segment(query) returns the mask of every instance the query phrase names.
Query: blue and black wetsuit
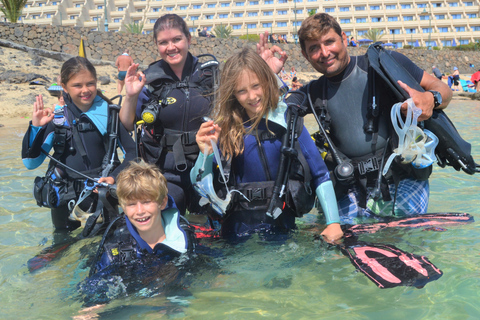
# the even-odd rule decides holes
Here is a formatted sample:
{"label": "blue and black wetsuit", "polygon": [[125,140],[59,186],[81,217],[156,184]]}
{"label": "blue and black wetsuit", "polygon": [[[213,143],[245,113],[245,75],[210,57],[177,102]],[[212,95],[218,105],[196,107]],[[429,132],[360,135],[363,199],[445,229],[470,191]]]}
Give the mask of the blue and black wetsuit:
{"label": "blue and black wetsuit", "polygon": [[115,263],[120,264],[133,263],[146,257],[157,257],[159,262],[165,263],[186,253],[190,254],[194,252],[195,248],[195,237],[193,231],[180,215],[172,197],[168,195],[168,203],[165,209],[161,211],[162,219],[162,223],[165,231],[166,239],[152,248],[141,238],[136,229],[126,217],[121,218],[114,226],[115,230],[112,235],[108,237],[104,245],[104,252],[96,266],[96,271],[98,272]]}
{"label": "blue and black wetsuit", "polygon": [[[97,95],[90,109],[83,114],[68,97],[64,96],[66,105],[56,118],[43,127],[35,127],[31,123],[24,137],[22,147],[22,157],[24,165],[30,170],[38,167],[42,164],[46,157],[42,150],[47,153],[54,147],[53,157],[72,168],[94,178],[98,178],[102,171],[102,166],[106,150],[108,119],[108,103]],[[70,187],[74,189],[72,200],[77,200],[84,187],[85,179],[51,161],[47,173],[58,175],[57,179],[68,181]],[[135,144],[126,129],[120,123],[119,128],[119,142],[125,153],[124,161],[110,175],[115,178],[127,163],[135,158]],[[70,213],[69,207],[65,204],[58,207],[51,208],[52,219],[55,229],[65,229],[72,230],[80,227],[80,222],[67,219]]]}
{"label": "blue and black wetsuit", "polygon": [[[282,146],[281,135],[274,136],[270,139],[258,139],[254,132],[244,136],[244,151],[241,155],[234,157],[231,162],[231,174],[234,178],[233,189],[240,190],[249,198],[250,202],[243,201],[243,197],[235,195],[222,222],[222,235],[227,237],[234,236],[240,236],[259,231],[287,231],[295,228],[295,217],[299,216],[292,209],[286,206],[278,218],[274,219],[266,215],[265,205],[258,209],[252,208],[251,204],[258,199],[268,205],[270,199],[268,190],[263,190],[267,184],[272,186],[278,174],[281,155],[280,151]],[[329,194],[327,190],[332,187],[328,170],[306,128],[304,126],[298,138],[299,149],[309,167],[304,170],[309,170],[311,178],[310,184],[311,192],[315,192],[322,203],[322,207],[329,206],[328,201],[331,200],[335,204],[334,208],[325,210],[332,214],[326,214],[327,224],[339,222],[334,194]],[[280,102],[278,108],[269,115],[268,130],[277,131],[276,127],[286,127],[285,119],[286,103]],[[198,172],[204,161],[204,156],[201,152],[194,169],[190,172],[192,182],[196,181]],[[213,153],[206,158],[204,176],[212,171],[213,159]],[[267,131],[267,124],[264,118],[259,125],[258,130]],[[249,189],[249,185],[254,185],[258,182],[257,187]]]}
{"label": "blue and black wetsuit", "polygon": [[205,81],[206,76],[200,69],[200,61],[189,53],[182,74],[182,80],[178,78],[167,63],[162,60],[152,63],[145,72],[149,85],[143,89],[139,96],[136,112],[137,119],[141,119],[141,115],[146,103],[155,100],[162,105],[158,112],[157,119],[154,123],[143,126],[140,138],[140,152],[145,161],[156,164],[162,171],[168,182],[169,195],[172,195],[182,215],[184,215],[187,208],[190,212],[199,212],[198,201],[189,179],[189,173],[194,164],[199,151],[195,139],[195,135],[202,122],[202,118],[210,113],[212,98],[210,94],[213,84],[211,77]]}
{"label": "blue and black wetsuit", "polygon": [[[390,200],[375,202],[369,201],[369,188],[373,187],[378,177],[378,164],[375,171],[373,163],[380,163],[385,148],[387,148],[386,159],[391,152],[391,145],[387,144],[388,139],[397,137],[391,125],[390,110],[395,103],[399,102],[387,84],[383,82],[380,76],[376,76],[374,85],[375,100],[380,109],[380,113],[375,120],[376,128],[375,133],[367,133],[364,129],[369,121],[369,106],[371,99],[369,84],[370,79],[368,61],[366,56],[352,56],[350,62],[341,74],[327,78],[323,76],[298,90],[310,95],[310,100],[318,115],[323,114],[329,121],[329,135],[337,150],[352,162],[356,168],[353,183],[349,185],[335,184],[335,189],[339,203],[339,209],[342,220],[347,223],[355,223],[354,218],[362,215],[369,216],[373,214],[390,214],[392,209],[388,207]],[[397,164],[391,168],[400,182],[396,189],[391,173],[387,176],[390,187],[383,194],[388,200],[388,193],[393,200],[395,191],[397,189],[396,211],[401,212],[421,213],[426,212],[428,203],[428,181],[424,179],[417,179],[410,165],[401,166]],[[396,61],[406,69],[419,84],[425,72],[404,55],[393,51],[389,51]],[[336,166],[333,159],[327,156],[326,162],[331,170]],[[359,165],[371,169],[363,171],[358,170]]]}

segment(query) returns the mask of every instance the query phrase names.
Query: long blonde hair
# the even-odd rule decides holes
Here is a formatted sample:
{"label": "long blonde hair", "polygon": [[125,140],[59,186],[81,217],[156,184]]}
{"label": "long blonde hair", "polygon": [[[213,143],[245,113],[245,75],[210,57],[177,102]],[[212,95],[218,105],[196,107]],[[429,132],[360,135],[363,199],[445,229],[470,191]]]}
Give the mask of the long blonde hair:
{"label": "long blonde hair", "polygon": [[[244,152],[244,135],[249,134],[257,129],[258,125],[263,117],[267,117],[269,112],[275,110],[277,106],[279,98],[279,91],[276,76],[265,61],[253,50],[249,48],[244,48],[238,53],[230,57],[226,62],[222,70],[218,98],[213,113],[214,120],[223,129],[220,133],[219,140],[220,148],[225,158],[229,159]],[[244,71],[251,71],[257,76],[263,91],[262,106],[262,110],[254,119],[250,119],[253,123],[247,132],[244,127],[245,121],[248,117],[245,110],[240,104],[235,96],[235,91],[240,77]]]}

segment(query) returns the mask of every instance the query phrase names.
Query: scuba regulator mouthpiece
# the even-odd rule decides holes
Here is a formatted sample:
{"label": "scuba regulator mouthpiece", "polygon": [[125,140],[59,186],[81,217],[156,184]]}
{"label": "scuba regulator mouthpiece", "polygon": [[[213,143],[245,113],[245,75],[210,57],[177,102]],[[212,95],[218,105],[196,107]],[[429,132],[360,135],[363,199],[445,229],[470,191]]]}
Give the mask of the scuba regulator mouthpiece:
{"label": "scuba regulator mouthpiece", "polygon": [[334,170],[334,174],[336,178],[340,183],[344,183],[348,184],[353,177],[354,175],[354,166],[349,162],[342,162],[336,166]]}
{"label": "scuba regulator mouthpiece", "polygon": [[150,124],[154,123],[157,119],[159,113],[160,107],[159,103],[154,99],[151,99],[145,106],[142,112],[141,117],[144,122],[148,124]]}

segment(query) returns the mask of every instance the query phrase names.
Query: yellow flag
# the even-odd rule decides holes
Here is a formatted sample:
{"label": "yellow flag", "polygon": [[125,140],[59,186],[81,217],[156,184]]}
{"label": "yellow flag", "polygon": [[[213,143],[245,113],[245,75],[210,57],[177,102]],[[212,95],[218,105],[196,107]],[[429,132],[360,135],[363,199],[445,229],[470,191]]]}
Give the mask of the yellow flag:
{"label": "yellow flag", "polygon": [[82,57],[86,58],[86,54],[84,44],[83,38],[81,38],[80,43],[79,52],[79,56]]}

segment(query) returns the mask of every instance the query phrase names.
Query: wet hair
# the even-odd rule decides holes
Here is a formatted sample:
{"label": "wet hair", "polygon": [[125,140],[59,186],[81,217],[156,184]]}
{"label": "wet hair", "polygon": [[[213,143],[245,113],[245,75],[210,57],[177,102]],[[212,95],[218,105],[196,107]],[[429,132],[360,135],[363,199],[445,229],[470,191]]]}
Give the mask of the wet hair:
{"label": "wet hair", "polygon": [[295,82],[293,81],[297,81],[297,77],[293,77],[292,81]]}
{"label": "wet hair", "polygon": [[137,200],[145,200],[154,201],[160,204],[162,204],[168,193],[167,180],[156,165],[147,163],[142,160],[139,162],[131,161],[127,167],[119,173],[116,180],[117,188],[117,194],[120,205],[124,207],[128,201]]}
{"label": "wet hair", "polygon": [[[219,140],[220,148],[227,159],[233,156],[243,153],[244,149],[243,136],[252,132],[256,129],[262,118],[268,116],[268,112],[276,110],[279,99],[279,91],[276,76],[264,60],[253,50],[249,48],[244,48],[238,53],[230,57],[225,63],[222,70],[220,86],[218,92],[218,98],[213,113],[213,117],[216,123],[225,129],[220,132]],[[254,119],[249,119],[253,121],[247,133],[244,127],[244,122],[248,117],[246,112],[235,96],[235,91],[239,80],[243,73],[248,71],[252,72],[258,77],[259,83],[263,91],[262,105],[263,109]]]}
{"label": "wet hair", "polygon": [[299,39],[302,51],[305,51],[305,41],[315,40],[319,38],[327,33],[332,29],[342,38],[342,30],[339,24],[336,19],[328,14],[324,13],[318,13],[305,19],[302,23],[300,28],[298,32]]}
{"label": "wet hair", "polygon": [[62,84],[66,85],[72,76],[83,70],[90,72],[95,79],[97,79],[97,75],[96,70],[92,63],[87,59],[79,56],[68,59],[62,66],[60,75],[60,79]]}
{"label": "wet hair", "polygon": [[155,23],[153,29],[153,33],[154,41],[156,44],[158,33],[164,30],[171,29],[177,29],[181,31],[185,35],[187,39],[190,39],[191,37],[188,27],[183,18],[175,14],[165,14],[158,19]]}

